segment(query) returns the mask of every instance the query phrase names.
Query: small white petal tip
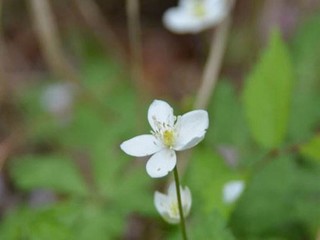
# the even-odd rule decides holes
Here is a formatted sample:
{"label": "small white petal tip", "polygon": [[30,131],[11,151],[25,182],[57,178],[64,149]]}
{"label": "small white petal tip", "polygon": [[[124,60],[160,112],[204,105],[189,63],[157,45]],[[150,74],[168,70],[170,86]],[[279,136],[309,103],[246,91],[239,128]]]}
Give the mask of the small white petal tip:
{"label": "small white petal tip", "polygon": [[177,7],[170,8],[164,13],[163,18],[163,22],[166,28],[171,31],[180,34],[190,33],[195,34],[212,27],[218,24],[228,15],[233,4],[233,0],[201,0],[203,1],[195,0],[180,0]]}
{"label": "small white petal tip", "polygon": [[238,199],[241,195],[245,187],[245,185],[244,181],[239,180],[237,181],[232,181],[228,182],[224,185],[223,192],[223,199],[225,203],[229,204],[233,203],[238,200]]}

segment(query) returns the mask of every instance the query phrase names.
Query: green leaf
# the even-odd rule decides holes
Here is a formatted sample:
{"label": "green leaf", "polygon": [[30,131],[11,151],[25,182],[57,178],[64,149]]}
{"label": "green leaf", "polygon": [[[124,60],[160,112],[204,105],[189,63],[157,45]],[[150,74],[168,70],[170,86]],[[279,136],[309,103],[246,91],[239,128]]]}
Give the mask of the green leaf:
{"label": "green leaf", "polygon": [[80,240],[94,239],[97,240],[112,239],[116,239],[120,236],[123,231],[125,224],[125,216],[122,215],[119,208],[106,208],[99,206],[96,204],[90,204],[83,206],[78,217],[75,221],[73,225],[74,229],[74,233],[75,239]]}
{"label": "green leaf", "polygon": [[[45,84],[41,83],[37,85],[33,84],[17,94],[18,102],[20,108],[23,109],[24,118],[24,122],[27,127],[28,125],[28,142],[36,144],[46,144],[51,145],[56,142],[61,138],[61,134],[64,130],[64,126],[51,114],[45,110],[42,100],[45,89],[53,83],[51,80],[49,84]],[[43,80],[48,80],[47,78]]]}
{"label": "green leaf", "polygon": [[235,239],[230,230],[228,229],[227,228],[225,220],[224,220],[218,213],[214,212],[204,216],[200,216],[195,220],[194,225],[192,225],[189,232],[190,232],[190,239],[210,239],[229,240],[233,240]]}
{"label": "green leaf", "polygon": [[291,48],[293,60],[298,77],[297,86],[302,92],[308,92],[319,91],[319,87],[318,89],[315,88],[320,86],[319,76],[320,70],[318,66],[320,61],[320,50],[318,46],[320,35],[320,31],[319,27],[320,21],[320,14],[309,17],[299,27],[293,39],[293,42]]}
{"label": "green leaf", "polygon": [[[227,224],[224,218],[216,211],[212,211],[208,213],[205,213],[197,211],[195,214],[192,214],[191,218],[188,218],[187,223],[187,233],[188,239],[203,240],[201,239],[224,240],[234,240],[235,238],[232,233],[230,229],[228,229]],[[165,239],[176,240],[181,240],[181,232],[178,224],[170,228],[163,230],[168,233]]]}
{"label": "green leaf", "polygon": [[320,162],[320,135],[317,135],[307,143],[301,146],[300,149],[300,153],[305,156],[312,159],[316,160]]}
{"label": "green leaf", "polygon": [[236,91],[233,85],[228,81],[220,81],[217,86],[213,99],[208,109],[209,114],[209,118],[212,120],[206,136],[206,141],[210,141],[214,144],[218,144],[239,145],[246,143],[249,135],[245,120],[243,115],[243,111],[237,97]]}
{"label": "green leaf", "polygon": [[223,202],[223,190],[224,186],[228,181],[235,180],[240,180],[244,178],[241,174],[229,168],[224,161],[220,156],[209,149],[201,149],[197,148],[194,152],[191,160],[189,169],[193,171],[187,172],[186,179],[187,184],[190,188],[192,193],[194,209],[196,209],[206,214],[210,213],[214,210],[218,212],[222,216],[227,218],[233,207]]}
{"label": "green leaf", "polygon": [[266,148],[273,148],[281,145],[286,135],[290,105],[291,101],[292,89],[294,78],[293,70],[287,48],[281,38],[280,34],[277,30],[272,36],[269,45],[262,55],[261,59],[254,68],[248,77],[245,84],[243,95],[246,116],[254,139],[261,145]]}
{"label": "green leaf", "polygon": [[68,223],[70,218],[73,214],[75,209],[66,204],[62,204],[43,208],[39,208],[31,209],[23,207],[15,210],[11,212],[6,216],[1,224],[0,229],[0,239],[17,240],[25,239],[32,240],[40,240],[44,239],[53,240],[74,240],[72,232]]}
{"label": "green leaf", "polygon": [[297,82],[295,86],[294,93],[291,116],[290,115],[289,134],[290,140],[293,140],[295,144],[306,140],[312,137],[320,122],[320,78],[319,80],[320,71],[319,67],[320,63],[320,50],[319,46],[320,30],[319,26],[320,22],[320,15],[318,14],[307,19],[298,29],[293,39],[293,42],[291,47],[292,57],[297,77]]}
{"label": "green leaf", "polygon": [[[144,164],[134,167],[132,166],[130,170],[126,172],[126,176],[121,175],[120,170],[117,175],[117,178],[119,182],[117,191],[113,197],[113,199],[122,210],[123,211],[128,213],[137,212],[144,214],[150,215],[157,214],[154,207],[153,202],[153,190],[151,186],[150,176],[147,175]],[[130,201],[127,200],[130,199]]]}
{"label": "green leaf", "polygon": [[145,213],[150,213],[155,212],[152,202],[152,194],[150,194],[152,180],[151,182],[150,179],[145,170],[145,166],[146,162],[142,161],[138,166],[134,159],[131,159],[120,150],[118,142],[121,141],[107,140],[104,138],[98,138],[100,139],[91,150],[94,175],[99,192],[99,194],[103,196],[125,212],[129,213],[135,211]]}
{"label": "green leaf", "polygon": [[37,155],[31,155],[27,156],[24,156],[18,159],[15,159],[10,167],[11,175],[16,185],[25,190],[31,190],[35,188],[46,188],[51,189],[60,193],[67,193],[79,195],[87,195],[87,189],[85,184],[72,160],[67,157],[58,155],[45,155],[41,156]]}
{"label": "green leaf", "polygon": [[97,240],[114,239],[118,239],[124,231],[126,220],[125,216],[119,208],[106,207],[93,201],[81,202],[68,201],[47,206],[35,208],[20,208],[8,214],[0,226],[0,239],[17,240],[25,239],[32,240],[41,240],[45,239],[52,240],[82,240],[93,239]]}
{"label": "green leaf", "polygon": [[276,158],[268,159],[269,164],[259,171],[254,174],[243,195],[239,200],[237,207],[233,214],[230,222],[236,236],[241,236],[241,239],[269,239],[279,237],[292,240],[307,239],[313,239],[311,236],[312,228],[318,226],[320,217],[319,200],[318,196],[320,187],[320,166],[300,166],[295,163],[295,159],[291,156],[281,156]]}

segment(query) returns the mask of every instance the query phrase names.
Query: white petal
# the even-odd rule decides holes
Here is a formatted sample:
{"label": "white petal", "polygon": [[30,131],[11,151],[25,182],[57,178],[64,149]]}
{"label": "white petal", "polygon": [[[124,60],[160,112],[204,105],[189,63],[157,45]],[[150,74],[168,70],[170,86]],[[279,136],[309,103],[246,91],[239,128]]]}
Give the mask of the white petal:
{"label": "white petal", "polygon": [[162,145],[154,136],[150,134],[145,134],[147,135],[143,135],[137,136],[124,142],[120,145],[120,147],[123,151],[129,155],[137,157],[141,157],[150,155],[161,150],[162,149]]}
{"label": "white petal", "polygon": [[204,0],[197,4],[203,4],[205,11],[203,16],[196,16],[194,12],[195,8],[195,0],[180,0],[178,7],[168,9],[165,13],[163,17],[163,22],[166,27],[171,31],[177,33],[197,33],[204,30],[214,26],[220,23],[228,14],[232,5],[233,0]]}
{"label": "white petal", "polygon": [[154,203],[156,208],[158,212],[162,215],[167,211],[169,207],[168,202],[167,196],[157,191],[156,191],[154,195]]}
{"label": "white petal", "polygon": [[166,11],[163,16],[163,22],[166,28],[171,31],[179,34],[188,33],[197,33],[201,31],[202,30],[201,25],[201,21],[199,21],[199,19],[194,17],[182,8],[178,7],[174,8],[171,8]]}
{"label": "white petal", "polygon": [[191,208],[192,202],[191,192],[189,188],[188,187],[184,187],[186,188],[182,191],[182,198],[183,208],[184,216],[186,217],[189,213]]}
{"label": "white petal", "polygon": [[164,219],[166,221],[171,224],[176,224],[180,223],[180,219],[179,215],[178,217],[171,216],[173,215],[169,213],[171,212],[164,212],[166,213],[162,214],[162,216]]}
{"label": "white petal", "polygon": [[207,111],[203,110],[195,110],[185,114],[178,120],[177,127],[178,134],[175,146],[174,147],[175,150],[184,150],[192,147],[198,144],[204,137],[207,129],[209,125],[209,120]]}
{"label": "white petal", "polygon": [[[180,186],[181,199],[183,208],[183,212],[185,217],[189,214],[191,208],[192,202],[191,193],[189,188],[188,187],[182,188],[184,187]],[[179,201],[177,199],[176,187],[175,182],[173,182],[169,185],[168,190],[168,200],[171,202],[175,202]]]}
{"label": "white petal", "polygon": [[225,203],[232,203],[236,201],[240,196],[243,191],[245,186],[243,181],[230,181],[224,185],[223,194],[223,198]]}
{"label": "white petal", "polygon": [[178,219],[176,218],[171,217],[169,211],[171,210],[170,208],[170,204],[168,200],[168,196],[159,192],[156,191],[154,195],[154,203],[157,210],[164,219],[166,221],[169,223],[174,224],[176,224],[180,222],[179,217]]}
{"label": "white petal", "polygon": [[[172,200],[178,201],[177,200],[176,186],[175,182],[171,182],[168,188],[168,197]],[[180,189],[181,191],[181,186]]]}
{"label": "white petal", "polygon": [[176,164],[176,155],[174,151],[169,149],[162,149],[162,150],[154,154],[148,161],[146,167],[147,172],[150,176],[154,178],[158,178],[166,176],[170,171],[172,171]]}
{"label": "white petal", "polygon": [[208,11],[204,20],[205,24],[212,26],[219,24],[228,14],[231,6],[232,6],[231,1],[233,0],[208,0],[205,2],[206,8],[206,9],[210,9],[210,11]]}
{"label": "white petal", "polygon": [[157,129],[156,123],[155,120],[158,122],[163,123],[170,124],[168,125],[173,126],[174,122],[174,119],[173,110],[169,104],[164,101],[158,100],[154,100],[150,106],[148,112],[148,119],[149,123],[154,131],[158,130]]}

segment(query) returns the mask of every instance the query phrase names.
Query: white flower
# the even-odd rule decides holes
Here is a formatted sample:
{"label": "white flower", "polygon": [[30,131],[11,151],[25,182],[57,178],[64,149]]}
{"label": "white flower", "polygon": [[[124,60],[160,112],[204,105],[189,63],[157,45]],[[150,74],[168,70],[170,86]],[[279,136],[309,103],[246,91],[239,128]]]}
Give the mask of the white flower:
{"label": "white flower", "polygon": [[236,201],[240,196],[244,189],[245,185],[243,181],[237,180],[239,181],[232,181],[228,182],[224,185],[223,192],[223,196],[224,202],[230,204]]}
{"label": "white flower", "polygon": [[204,110],[195,110],[187,113],[181,116],[175,117],[173,114],[173,110],[168,103],[160,100],[154,100],[150,106],[148,112],[148,120],[152,129],[151,134],[148,134],[137,136],[122,143],[120,147],[123,151],[129,155],[139,157],[153,155],[148,161],[146,167],[147,173],[152,177],[157,178],[162,177],[167,175],[169,171],[172,171],[176,164],[176,155],[175,151],[180,151],[188,149],[198,144],[204,137],[209,124],[208,113]]}
{"label": "white flower", "polygon": [[164,25],[173,32],[178,33],[197,33],[201,31],[209,28],[220,23],[229,13],[233,0],[180,0],[178,7],[174,7],[167,10],[164,15],[163,18]]}
{"label": "white flower", "polygon": [[[172,182],[169,187],[168,190],[168,194],[166,195],[156,191],[154,195],[154,203],[157,210],[161,215],[167,222],[172,224],[176,224],[180,222],[179,208],[178,203],[176,190],[176,186],[174,182]],[[184,189],[180,186],[181,199],[183,211],[183,216],[185,217],[189,214],[191,207],[192,202],[191,193],[188,187],[185,187]]]}

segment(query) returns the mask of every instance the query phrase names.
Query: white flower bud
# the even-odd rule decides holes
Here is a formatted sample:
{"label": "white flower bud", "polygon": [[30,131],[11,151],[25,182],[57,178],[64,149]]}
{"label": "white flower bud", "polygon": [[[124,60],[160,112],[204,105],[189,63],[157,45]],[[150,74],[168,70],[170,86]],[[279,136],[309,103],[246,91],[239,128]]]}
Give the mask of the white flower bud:
{"label": "white flower bud", "polygon": [[[180,222],[179,208],[178,203],[177,197],[176,186],[174,182],[172,182],[169,187],[168,190],[168,194],[166,195],[156,191],[154,195],[154,203],[156,207],[157,210],[166,222],[173,224],[176,224]],[[188,187],[185,187],[184,189],[180,186],[181,199],[184,217],[186,217],[189,213],[191,208],[192,202],[191,193]]]}

